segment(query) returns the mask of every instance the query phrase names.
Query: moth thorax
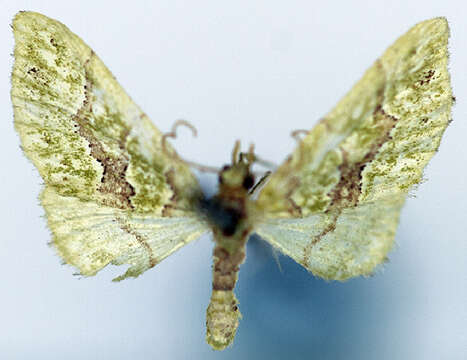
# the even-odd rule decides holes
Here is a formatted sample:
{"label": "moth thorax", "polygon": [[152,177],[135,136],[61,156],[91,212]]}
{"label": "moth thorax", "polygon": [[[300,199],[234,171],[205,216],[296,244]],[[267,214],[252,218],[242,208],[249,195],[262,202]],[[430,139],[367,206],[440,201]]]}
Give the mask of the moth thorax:
{"label": "moth thorax", "polygon": [[244,196],[247,194],[249,189],[253,187],[255,180],[254,176],[249,170],[250,165],[246,163],[240,162],[232,165],[228,165],[224,166],[219,175],[219,192],[232,192],[231,195]]}

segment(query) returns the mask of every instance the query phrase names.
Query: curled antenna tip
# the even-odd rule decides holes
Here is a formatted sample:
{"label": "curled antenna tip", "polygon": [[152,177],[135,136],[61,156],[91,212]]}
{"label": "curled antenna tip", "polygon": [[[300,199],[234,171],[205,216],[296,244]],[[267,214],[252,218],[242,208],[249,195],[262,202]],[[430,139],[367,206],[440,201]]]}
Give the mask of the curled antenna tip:
{"label": "curled antenna tip", "polygon": [[290,136],[295,140],[298,142],[302,141],[302,140],[301,136],[305,136],[310,132],[307,130],[303,129],[299,129],[291,132]]}
{"label": "curled antenna tip", "polygon": [[170,132],[163,134],[161,140],[161,144],[163,152],[167,155],[175,160],[180,161],[191,167],[203,172],[208,172],[217,173],[221,170],[218,168],[200,164],[185,159],[181,157],[173,150],[170,151],[167,144],[167,138],[177,138],[177,128],[181,126],[185,126],[191,130],[194,137],[197,137],[197,130],[192,124],[187,121],[183,119],[178,119],[173,125]]}
{"label": "curled antenna tip", "polygon": [[168,149],[167,144],[167,138],[171,138],[176,139],[177,137],[177,128],[181,126],[184,126],[188,128],[192,131],[192,135],[197,138],[197,130],[192,124],[187,121],[183,119],[179,119],[175,121],[175,122],[172,126],[171,131],[162,135],[161,141],[162,149],[165,153],[174,158],[176,158],[177,157],[174,152],[170,152]]}
{"label": "curled antenna tip", "polygon": [[190,123],[186,120],[182,119],[178,119],[173,125],[172,128],[172,132],[175,133],[178,127],[184,126],[188,128],[192,131],[192,135],[195,137],[197,137],[198,133],[196,128]]}

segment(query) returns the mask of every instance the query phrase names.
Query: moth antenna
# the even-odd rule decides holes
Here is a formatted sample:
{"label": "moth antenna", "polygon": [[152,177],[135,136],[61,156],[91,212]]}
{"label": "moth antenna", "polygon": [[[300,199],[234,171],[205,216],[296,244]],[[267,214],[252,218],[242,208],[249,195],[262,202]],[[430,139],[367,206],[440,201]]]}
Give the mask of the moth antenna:
{"label": "moth antenna", "polygon": [[272,162],[261,158],[255,154],[254,149],[254,144],[251,144],[247,153],[241,152],[240,152],[239,156],[239,160],[242,161],[246,157],[249,164],[251,165],[254,163],[256,163],[264,167],[274,170],[278,167],[277,164],[276,164]]}
{"label": "moth antenna", "polygon": [[219,173],[220,169],[219,168],[201,164],[191,161],[185,159],[180,156],[174,151],[169,151],[167,145],[167,138],[177,139],[177,128],[183,126],[187,127],[191,130],[194,137],[197,137],[197,130],[192,124],[187,121],[183,119],[178,119],[172,126],[171,131],[162,135],[161,144],[163,152],[175,160],[183,162],[189,166],[194,168],[202,172],[206,172]]}
{"label": "moth antenna", "polygon": [[248,194],[251,196],[252,196],[256,193],[254,192],[262,186],[266,180],[272,173],[271,171],[267,171],[267,172],[263,174],[259,181],[254,185],[252,189],[251,188]]}
{"label": "moth antenna", "polygon": [[172,126],[171,131],[162,135],[162,138],[161,143],[163,151],[168,155],[174,157],[174,158],[179,156],[177,155],[173,152],[168,151],[167,144],[167,138],[169,137],[175,139],[177,138],[177,128],[183,126],[187,127],[188,128],[192,131],[192,135],[197,138],[197,131],[195,127],[190,123],[187,121],[183,119],[179,119],[175,121],[175,122]]}
{"label": "moth antenna", "polygon": [[278,165],[268,160],[263,159],[255,155],[254,162],[264,167],[274,170],[278,167]]}
{"label": "moth antenna", "polygon": [[[308,135],[309,131],[309,130],[302,129],[298,129],[291,132],[291,136],[298,144],[298,146],[303,148],[304,146],[303,138],[300,137],[301,135],[304,136]],[[297,166],[299,167],[303,165],[304,158],[303,154],[304,152],[302,151],[300,152],[299,153],[298,164]]]}
{"label": "moth antenna", "polygon": [[195,162],[189,161],[179,157],[179,158],[189,166],[198,170],[202,172],[208,172],[218,174],[221,170],[220,168],[207,165],[200,164]]}
{"label": "moth antenna", "polygon": [[302,129],[298,129],[291,132],[290,136],[295,140],[298,142],[302,142],[300,141],[304,140],[300,137],[301,135],[306,136],[309,132],[309,130]]}

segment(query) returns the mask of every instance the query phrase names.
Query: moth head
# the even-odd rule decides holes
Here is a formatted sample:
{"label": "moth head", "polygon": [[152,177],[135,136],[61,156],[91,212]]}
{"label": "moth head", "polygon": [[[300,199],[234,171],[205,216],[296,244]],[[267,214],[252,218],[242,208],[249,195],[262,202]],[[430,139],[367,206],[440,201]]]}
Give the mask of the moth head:
{"label": "moth head", "polygon": [[241,163],[239,164],[227,165],[223,167],[219,175],[219,183],[221,187],[228,188],[241,188],[247,191],[252,188],[255,182],[254,175],[249,171],[248,167]]}
{"label": "moth head", "polygon": [[221,188],[242,189],[246,191],[250,190],[255,185],[255,177],[251,171],[251,167],[254,161],[254,157],[253,146],[250,146],[249,153],[244,153],[240,152],[240,142],[236,141],[232,155],[232,163],[223,167],[219,174],[219,184]]}

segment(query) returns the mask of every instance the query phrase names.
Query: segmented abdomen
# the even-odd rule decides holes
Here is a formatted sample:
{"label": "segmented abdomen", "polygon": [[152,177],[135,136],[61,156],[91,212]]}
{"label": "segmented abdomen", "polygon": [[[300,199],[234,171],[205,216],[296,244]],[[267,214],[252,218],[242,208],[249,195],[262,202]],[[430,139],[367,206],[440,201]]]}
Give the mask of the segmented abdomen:
{"label": "segmented abdomen", "polygon": [[233,291],[238,277],[239,266],[245,260],[245,244],[230,252],[216,242],[214,253],[213,280],[213,290],[210,303],[207,310],[207,316],[206,325],[207,329],[206,340],[215,350],[222,350],[232,342],[236,332],[241,314],[238,308],[238,301],[235,296]]}

